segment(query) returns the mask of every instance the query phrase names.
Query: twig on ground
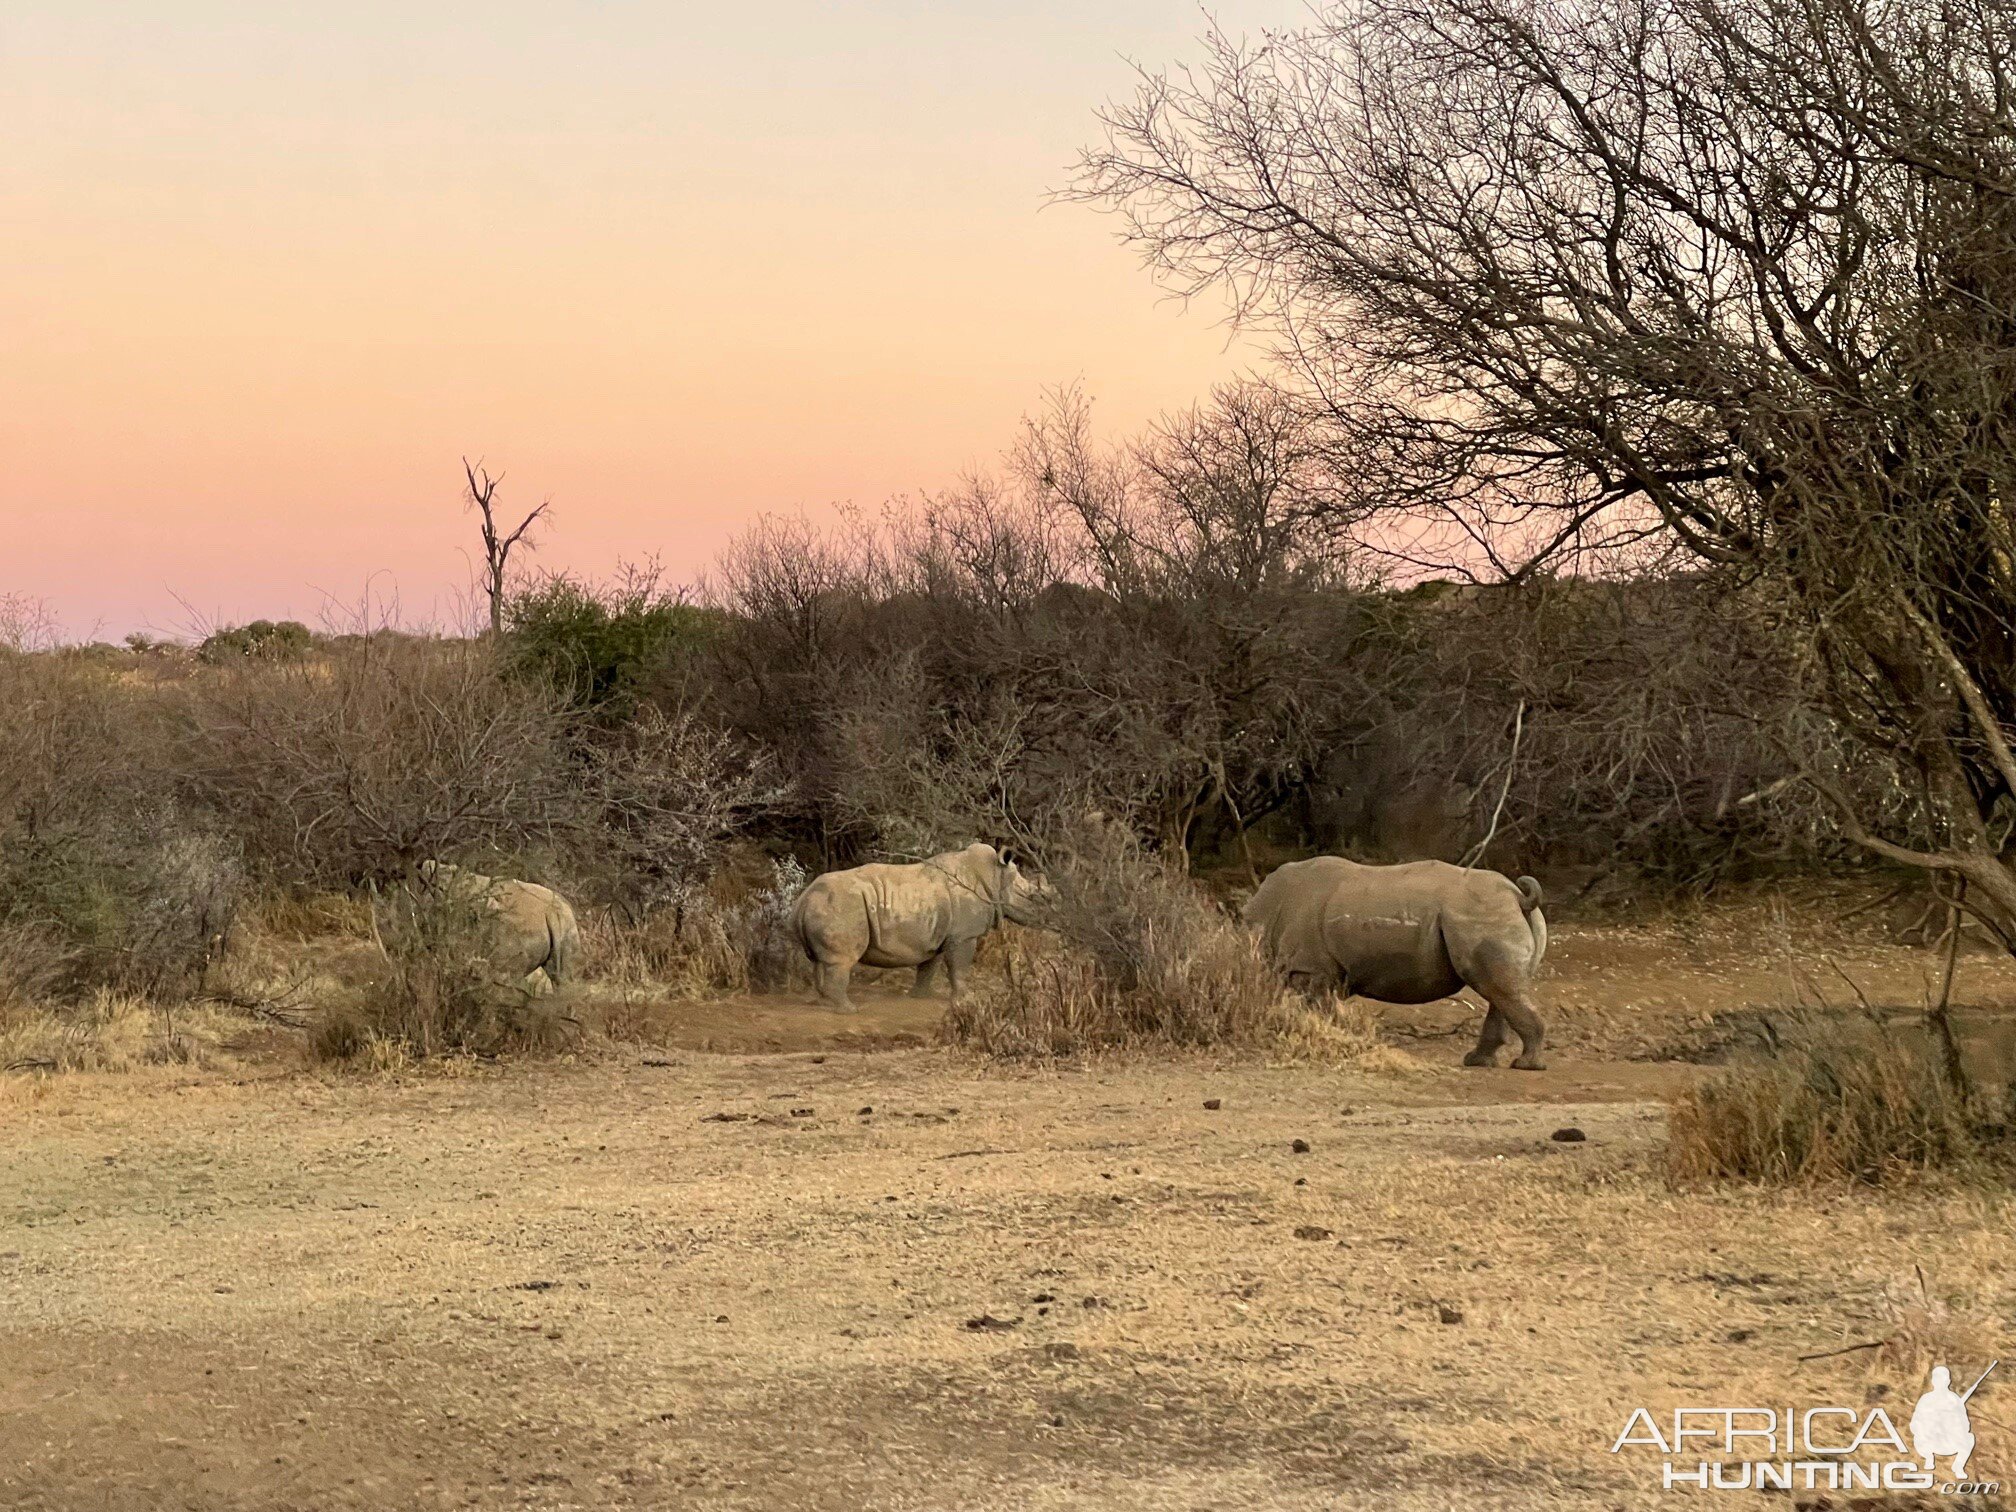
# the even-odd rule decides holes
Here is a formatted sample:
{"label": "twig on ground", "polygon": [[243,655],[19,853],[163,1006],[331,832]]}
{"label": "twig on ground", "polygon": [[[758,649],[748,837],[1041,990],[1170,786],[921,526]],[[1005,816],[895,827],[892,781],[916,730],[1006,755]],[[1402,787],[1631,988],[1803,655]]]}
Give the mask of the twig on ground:
{"label": "twig on ground", "polygon": [[1797,1357],[1800,1362],[1813,1361],[1873,1349],[1882,1348],[1893,1342],[1891,1338],[1887,1338],[1855,1344],[1836,1349],[1805,1354]]}

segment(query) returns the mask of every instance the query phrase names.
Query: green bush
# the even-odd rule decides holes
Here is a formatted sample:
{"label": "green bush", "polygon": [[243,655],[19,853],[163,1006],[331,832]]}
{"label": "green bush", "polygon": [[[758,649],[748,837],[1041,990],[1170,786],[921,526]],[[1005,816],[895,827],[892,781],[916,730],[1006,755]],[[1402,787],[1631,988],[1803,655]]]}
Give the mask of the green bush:
{"label": "green bush", "polygon": [[562,574],[546,577],[512,597],[506,608],[507,664],[517,673],[542,680],[562,692],[578,707],[618,716],[629,711],[652,676],[666,666],[678,646],[696,643],[711,633],[718,615],[686,602],[682,594],[664,589],[651,572],[630,572],[606,588],[587,584]]}
{"label": "green bush", "polygon": [[242,660],[293,661],[303,659],[314,647],[314,635],[304,624],[291,620],[276,622],[259,618],[242,626],[222,629],[206,637],[197,650],[198,658],[207,664],[220,665]]}

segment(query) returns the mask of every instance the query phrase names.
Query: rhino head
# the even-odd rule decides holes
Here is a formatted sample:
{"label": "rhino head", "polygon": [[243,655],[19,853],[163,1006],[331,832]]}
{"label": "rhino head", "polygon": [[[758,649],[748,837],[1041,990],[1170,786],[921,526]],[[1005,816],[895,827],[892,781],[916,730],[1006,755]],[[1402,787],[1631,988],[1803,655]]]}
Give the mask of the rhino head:
{"label": "rhino head", "polygon": [[1027,927],[1045,927],[1056,905],[1056,892],[1042,875],[1025,872],[1010,851],[1003,849],[997,852],[1001,869],[996,897],[1001,916],[1010,922]]}

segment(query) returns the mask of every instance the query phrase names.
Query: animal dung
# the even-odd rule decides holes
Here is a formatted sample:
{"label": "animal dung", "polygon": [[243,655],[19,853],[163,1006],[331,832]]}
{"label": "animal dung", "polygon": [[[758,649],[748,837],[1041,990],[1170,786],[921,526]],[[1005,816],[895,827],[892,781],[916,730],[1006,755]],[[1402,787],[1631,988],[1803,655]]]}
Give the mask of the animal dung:
{"label": "animal dung", "polygon": [[1218,1098],[1210,1098],[1203,1101],[1203,1108],[1208,1111],[1219,1111],[1222,1107],[1222,1100]]}
{"label": "animal dung", "polygon": [[1291,1145],[1291,1151],[1296,1154],[1306,1154],[1311,1152],[1311,1145],[1306,1139],[1296,1138]]}

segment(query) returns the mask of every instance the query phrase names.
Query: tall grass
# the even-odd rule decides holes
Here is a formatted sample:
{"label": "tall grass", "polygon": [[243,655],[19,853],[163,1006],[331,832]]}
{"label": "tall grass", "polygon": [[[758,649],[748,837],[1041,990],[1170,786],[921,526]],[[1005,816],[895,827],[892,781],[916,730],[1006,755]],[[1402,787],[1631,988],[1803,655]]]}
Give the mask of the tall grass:
{"label": "tall grass", "polygon": [[2008,1173],[2016,1146],[2016,1108],[2008,1088],[1975,1089],[1957,1081],[1930,1037],[1871,1027],[1830,1025],[1816,1029],[1806,1043],[1764,1062],[1724,1073],[1678,1096],[1670,1107],[1667,1175],[1678,1185],[1729,1183],[1776,1186],[1836,1183],[1881,1185],[1942,1174],[1966,1180]]}

